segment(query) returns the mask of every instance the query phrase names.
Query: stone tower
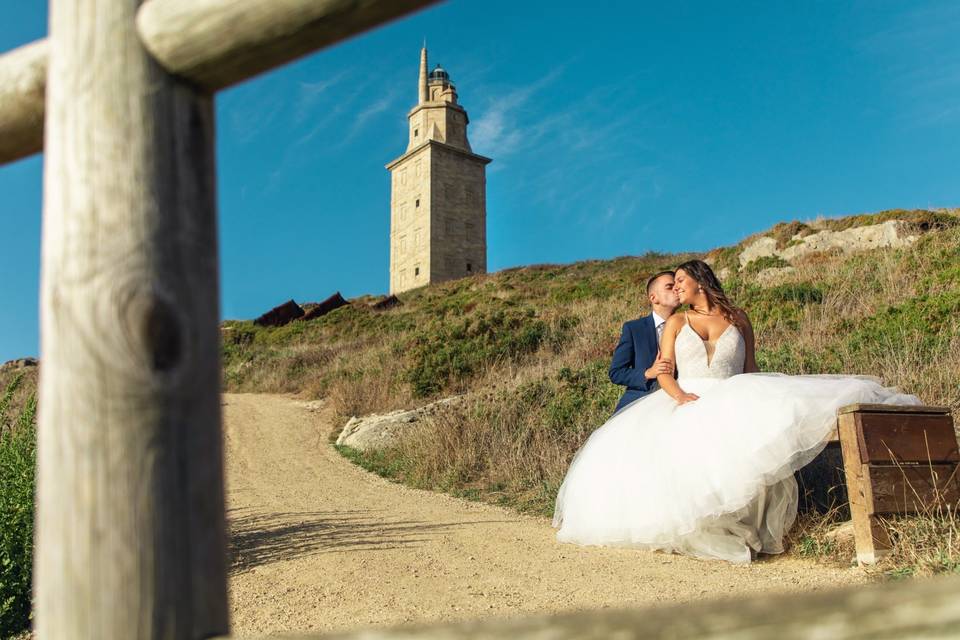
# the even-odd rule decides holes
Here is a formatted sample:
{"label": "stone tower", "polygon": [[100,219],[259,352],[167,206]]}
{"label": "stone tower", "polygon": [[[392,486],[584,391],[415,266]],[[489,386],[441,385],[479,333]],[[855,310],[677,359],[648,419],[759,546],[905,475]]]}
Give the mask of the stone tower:
{"label": "stone tower", "polygon": [[486,272],[485,166],[492,160],[473,153],[467,138],[468,113],[457,102],[458,96],[447,72],[438,65],[428,75],[426,46],[421,50],[418,104],[408,113],[409,143],[405,153],[386,166],[391,175],[390,292],[396,293],[428,284]]}

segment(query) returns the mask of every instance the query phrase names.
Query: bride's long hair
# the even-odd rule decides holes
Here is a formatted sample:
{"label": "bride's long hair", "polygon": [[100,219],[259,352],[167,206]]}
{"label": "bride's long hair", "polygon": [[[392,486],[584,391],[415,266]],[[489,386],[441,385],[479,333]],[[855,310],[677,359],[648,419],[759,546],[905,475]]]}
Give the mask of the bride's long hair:
{"label": "bride's long hair", "polygon": [[676,267],[676,270],[682,270],[699,284],[707,298],[709,306],[719,308],[722,316],[729,322],[739,326],[740,322],[739,315],[739,310],[725,294],[721,284],[710,266],[701,260],[690,260]]}

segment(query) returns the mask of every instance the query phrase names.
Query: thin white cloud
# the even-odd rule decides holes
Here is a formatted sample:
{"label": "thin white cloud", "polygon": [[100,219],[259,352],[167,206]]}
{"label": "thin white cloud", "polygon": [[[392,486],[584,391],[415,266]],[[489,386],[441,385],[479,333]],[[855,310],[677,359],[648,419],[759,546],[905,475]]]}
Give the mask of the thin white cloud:
{"label": "thin white cloud", "polygon": [[[663,192],[654,150],[648,148],[643,139],[644,124],[654,104],[637,100],[636,95],[623,91],[623,86],[639,86],[642,81],[639,70],[636,78],[625,78],[615,86],[592,87],[589,92],[573,94],[573,100],[556,108],[556,100],[536,102],[544,95],[540,91],[559,76],[555,73],[533,84],[508,93],[494,102],[471,127],[470,137],[476,150],[495,158],[489,170],[496,173],[509,165],[512,200],[536,203],[550,213],[554,220],[606,227],[633,220],[641,210],[651,208]],[[523,157],[527,162],[513,162]],[[576,179],[589,174],[590,179]]]}
{"label": "thin white cloud", "polygon": [[951,0],[950,1],[919,8],[897,15],[895,24],[863,39],[860,43],[861,48],[869,51],[902,53],[904,48],[929,47],[946,39],[952,41],[960,28],[960,5]]}
{"label": "thin white cloud", "polygon": [[385,112],[393,106],[398,100],[402,92],[398,87],[395,86],[380,98],[370,103],[367,107],[360,111],[354,119],[350,131],[345,140],[351,139],[361,131],[373,120],[379,115]]}
{"label": "thin white cloud", "polygon": [[514,89],[493,100],[484,112],[472,122],[470,134],[473,147],[481,153],[495,151],[501,157],[511,154],[519,148],[528,136],[519,126],[519,112],[537,93],[557,80],[563,72],[562,65],[531,84]]}
{"label": "thin white cloud", "polygon": [[960,99],[960,54],[955,43],[960,27],[960,4],[951,1],[908,11],[891,17],[892,25],[860,40],[857,44],[862,53],[875,59],[887,81],[908,107],[897,114],[896,119],[907,125],[914,126],[940,125],[960,119],[960,110],[951,107]]}
{"label": "thin white cloud", "polygon": [[[333,148],[342,147],[395,104],[402,93],[396,82],[390,83],[389,79],[398,74],[384,73],[379,78],[366,74],[362,82],[346,84],[342,81],[352,75],[352,70],[347,70],[326,80],[315,83],[301,83],[300,99],[297,109],[309,104],[300,122],[294,123],[303,133],[286,150],[274,170],[270,172],[265,190],[269,191],[279,184],[282,177],[292,166],[310,161],[310,153],[305,153],[303,147],[311,145],[319,135]],[[370,102],[369,97],[388,85],[393,87],[384,95]],[[358,112],[351,119],[350,112]]]}
{"label": "thin white cloud", "polygon": [[355,85],[350,91],[342,91],[338,92],[333,106],[325,109],[320,113],[315,113],[316,117],[312,121],[312,125],[292,146],[301,146],[308,143],[320,133],[328,132],[335,122],[341,119],[351,109],[356,109],[361,97],[368,94],[371,86],[371,80]]}
{"label": "thin white cloud", "polygon": [[313,82],[300,82],[294,112],[294,123],[301,123],[313,114],[314,107],[325,98],[329,96],[330,91],[346,77],[351,74],[354,70],[343,70],[333,76]]}
{"label": "thin white cloud", "polygon": [[257,93],[249,87],[241,87],[234,91],[238,92],[225,96],[225,115],[231,135],[241,144],[247,143],[274,124],[284,107],[284,100],[274,92]]}

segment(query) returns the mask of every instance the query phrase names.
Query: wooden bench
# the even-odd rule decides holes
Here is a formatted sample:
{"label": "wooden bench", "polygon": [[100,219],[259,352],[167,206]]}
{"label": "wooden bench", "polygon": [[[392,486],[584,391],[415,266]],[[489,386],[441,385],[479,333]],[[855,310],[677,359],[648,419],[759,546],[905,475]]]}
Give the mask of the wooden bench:
{"label": "wooden bench", "polygon": [[938,504],[956,506],[960,497],[960,450],[950,410],[946,407],[855,404],[838,409],[837,429],[831,442],[840,447],[855,539],[858,564],[873,564],[889,552],[892,543],[883,524],[883,516],[921,512]]}

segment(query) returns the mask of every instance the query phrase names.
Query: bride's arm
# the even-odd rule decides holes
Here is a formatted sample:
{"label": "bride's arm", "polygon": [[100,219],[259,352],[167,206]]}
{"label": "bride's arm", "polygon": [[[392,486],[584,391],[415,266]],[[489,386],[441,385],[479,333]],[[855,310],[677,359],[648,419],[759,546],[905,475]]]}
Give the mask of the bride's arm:
{"label": "bride's arm", "polygon": [[[678,314],[672,316],[666,321],[661,339],[660,348],[663,359],[675,363],[675,344],[676,338],[684,323],[683,317]],[[657,380],[661,388],[680,404],[699,399],[695,394],[686,393],[679,385],[673,375],[676,365],[674,364],[670,373],[664,373],[657,376]]]}
{"label": "bride's arm", "polygon": [[748,316],[743,310],[739,310],[738,327],[741,331],[744,338],[746,350],[746,354],[744,366],[744,373],[754,373],[759,372],[759,368],[756,362],[755,351],[755,337],[753,328]]}

